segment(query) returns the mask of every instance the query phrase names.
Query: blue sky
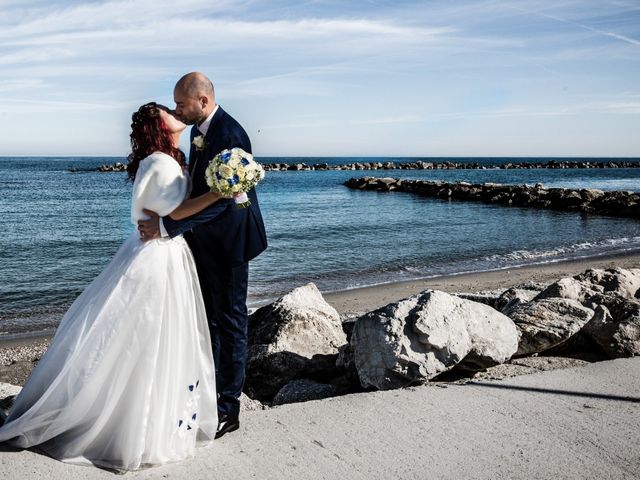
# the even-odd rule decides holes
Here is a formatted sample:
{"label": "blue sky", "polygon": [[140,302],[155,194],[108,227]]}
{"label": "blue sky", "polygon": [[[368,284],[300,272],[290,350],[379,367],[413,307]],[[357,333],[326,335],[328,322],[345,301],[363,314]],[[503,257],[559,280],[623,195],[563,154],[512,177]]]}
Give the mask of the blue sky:
{"label": "blue sky", "polygon": [[176,80],[187,71],[202,70],[214,81],[218,102],[247,128],[257,155],[491,156],[640,156],[640,1],[375,1],[264,1],[144,0],[122,1],[0,0],[0,155],[127,155],[131,111],[151,99],[172,105],[172,90]]}

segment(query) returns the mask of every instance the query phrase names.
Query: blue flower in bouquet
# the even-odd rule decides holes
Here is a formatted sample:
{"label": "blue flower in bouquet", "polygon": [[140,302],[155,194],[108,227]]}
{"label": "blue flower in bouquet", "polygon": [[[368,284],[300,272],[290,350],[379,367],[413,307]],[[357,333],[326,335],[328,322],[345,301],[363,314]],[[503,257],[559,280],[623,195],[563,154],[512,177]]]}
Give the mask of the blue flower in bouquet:
{"label": "blue flower in bouquet", "polygon": [[245,208],[251,205],[247,193],[257,185],[264,177],[264,168],[254,159],[253,155],[244,151],[240,148],[234,148],[229,150],[225,150],[217,154],[210,162],[205,172],[205,176],[206,182],[212,191],[218,192],[227,197],[233,197],[238,208]]}

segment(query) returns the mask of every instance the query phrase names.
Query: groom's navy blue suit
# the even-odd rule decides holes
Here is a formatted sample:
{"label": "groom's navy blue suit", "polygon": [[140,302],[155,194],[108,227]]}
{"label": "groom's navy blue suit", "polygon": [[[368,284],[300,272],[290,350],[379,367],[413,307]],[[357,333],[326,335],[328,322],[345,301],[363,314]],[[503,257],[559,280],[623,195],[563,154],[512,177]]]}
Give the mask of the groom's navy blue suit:
{"label": "groom's navy blue suit", "polygon": [[[222,199],[201,212],[182,220],[173,220],[167,216],[162,219],[166,232],[172,237],[183,233],[193,253],[208,317],[216,370],[219,415],[239,416],[239,398],[244,384],[247,349],[247,330],[248,320],[246,304],[248,273],[248,262],[266,249],[267,243],[264,225],[255,189],[247,193],[252,205],[245,209],[237,208],[232,199]],[[251,154],[251,145],[247,134],[240,124],[219,106],[212,119],[205,138],[205,148],[200,151],[193,146],[193,139],[201,133],[194,124],[191,133],[191,146],[189,160],[189,169],[193,184],[191,198],[209,191],[205,178],[205,170],[210,160],[223,150],[238,147]]]}

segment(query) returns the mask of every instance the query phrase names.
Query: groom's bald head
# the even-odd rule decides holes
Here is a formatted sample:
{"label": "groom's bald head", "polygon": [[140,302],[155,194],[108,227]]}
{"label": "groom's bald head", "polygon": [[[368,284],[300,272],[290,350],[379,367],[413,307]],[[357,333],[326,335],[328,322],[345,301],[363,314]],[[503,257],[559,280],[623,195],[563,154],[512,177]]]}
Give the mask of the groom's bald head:
{"label": "groom's bald head", "polygon": [[206,96],[212,100],[215,98],[213,85],[210,79],[200,72],[192,72],[183,76],[177,83],[174,90],[180,89],[182,92],[191,97],[195,97]]}
{"label": "groom's bald head", "polygon": [[206,119],[216,106],[214,88],[210,79],[200,72],[192,72],[183,76],[176,84],[174,91],[174,98],[176,105],[176,114],[183,121],[188,124],[201,123]]}

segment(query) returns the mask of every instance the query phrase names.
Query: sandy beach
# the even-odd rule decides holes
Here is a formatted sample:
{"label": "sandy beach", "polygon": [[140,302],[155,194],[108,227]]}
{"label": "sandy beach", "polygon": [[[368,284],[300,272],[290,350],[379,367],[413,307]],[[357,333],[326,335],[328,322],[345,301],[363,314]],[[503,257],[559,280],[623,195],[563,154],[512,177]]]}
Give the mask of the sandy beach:
{"label": "sandy beach", "polygon": [[342,314],[358,314],[373,310],[387,304],[428,289],[442,290],[450,293],[457,292],[475,292],[495,290],[503,291],[513,286],[529,282],[551,283],[563,277],[576,275],[590,268],[601,269],[618,267],[625,268],[640,268],[640,253],[636,252],[595,257],[492,271],[459,274],[428,279],[373,286],[324,294],[325,299]]}

